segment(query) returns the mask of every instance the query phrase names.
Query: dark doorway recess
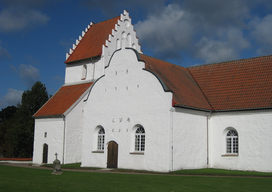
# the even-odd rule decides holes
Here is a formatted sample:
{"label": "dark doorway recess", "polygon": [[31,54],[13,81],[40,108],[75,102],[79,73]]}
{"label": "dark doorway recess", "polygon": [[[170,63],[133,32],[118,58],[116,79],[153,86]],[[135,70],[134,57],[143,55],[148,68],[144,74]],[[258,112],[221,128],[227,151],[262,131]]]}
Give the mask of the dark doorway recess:
{"label": "dark doorway recess", "polygon": [[48,146],[49,145],[45,144],[43,146],[43,159],[42,163],[43,163],[47,164],[48,154]]}
{"label": "dark doorway recess", "polygon": [[108,147],[108,151],[107,164],[107,168],[117,168],[118,160],[118,145],[115,141],[111,141],[110,143],[109,141]]}

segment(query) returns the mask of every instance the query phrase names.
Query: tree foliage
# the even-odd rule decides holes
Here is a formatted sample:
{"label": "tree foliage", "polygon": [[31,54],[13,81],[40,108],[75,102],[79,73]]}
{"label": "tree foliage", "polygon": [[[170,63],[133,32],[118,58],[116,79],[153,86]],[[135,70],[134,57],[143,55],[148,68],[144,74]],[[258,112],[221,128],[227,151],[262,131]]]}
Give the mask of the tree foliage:
{"label": "tree foliage", "polygon": [[3,123],[6,128],[5,135],[3,136],[4,142],[1,147],[1,151],[4,156],[21,157],[32,157],[33,153],[34,126],[34,120],[32,117],[44,104],[49,99],[49,95],[46,88],[44,84],[38,81],[32,86],[31,90],[23,91],[21,102],[17,104],[17,109],[13,117],[11,122],[8,120]]}

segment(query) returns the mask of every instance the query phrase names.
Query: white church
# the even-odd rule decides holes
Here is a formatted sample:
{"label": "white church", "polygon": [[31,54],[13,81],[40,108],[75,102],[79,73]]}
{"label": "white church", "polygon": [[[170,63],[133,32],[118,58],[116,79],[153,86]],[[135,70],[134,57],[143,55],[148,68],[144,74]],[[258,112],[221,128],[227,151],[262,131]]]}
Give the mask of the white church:
{"label": "white church", "polygon": [[128,12],[124,11],[120,16],[96,24],[91,23],[82,34],[67,54],[66,63],[65,83],[41,109],[34,115],[35,123],[33,164],[53,163],[56,152],[62,164],[81,162],[81,167],[120,168],[166,172],[184,169],[215,168],[272,172],[272,56],[266,56],[185,68],[143,54],[139,44]]}

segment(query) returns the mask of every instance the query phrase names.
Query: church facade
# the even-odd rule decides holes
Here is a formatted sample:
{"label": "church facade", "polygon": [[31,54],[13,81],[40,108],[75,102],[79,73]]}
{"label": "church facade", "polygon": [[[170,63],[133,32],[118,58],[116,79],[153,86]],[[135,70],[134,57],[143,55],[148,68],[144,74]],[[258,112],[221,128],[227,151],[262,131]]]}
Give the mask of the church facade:
{"label": "church facade", "polygon": [[268,172],[272,172],[272,93],[271,89],[272,75],[272,56],[267,56],[213,64],[185,68],[143,54],[127,11],[119,16],[96,24],[92,23],[83,32],[66,57],[66,66],[65,83],[41,109],[34,115],[35,125],[33,164],[52,163],[56,152],[62,164],[81,162],[82,167],[120,168],[145,170],[166,172],[183,169],[216,168],[239,170],[250,170]]}

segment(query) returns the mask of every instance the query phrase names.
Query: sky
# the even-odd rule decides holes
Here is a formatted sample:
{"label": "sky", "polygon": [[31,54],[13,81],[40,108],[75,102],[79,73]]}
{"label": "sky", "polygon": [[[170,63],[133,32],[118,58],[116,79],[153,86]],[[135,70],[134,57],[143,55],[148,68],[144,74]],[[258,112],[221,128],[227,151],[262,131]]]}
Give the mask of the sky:
{"label": "sky", "polygon": [[48,92],[52,95],[64,84],[65,70],[65,55],[76,41],[83,30],[92,22],[97,23],[120,15],[126,9],[129,13],[144,54],[151,56],[185,67],[263,56],[272,54],[272,0],[266,0],[148,0],[79,0],[75,1],[69,0],[0,0],[0,109],[16,104],[21,101],[21,96],[24,91],[29,90],[36,81],[41,81],[47,88]]}

